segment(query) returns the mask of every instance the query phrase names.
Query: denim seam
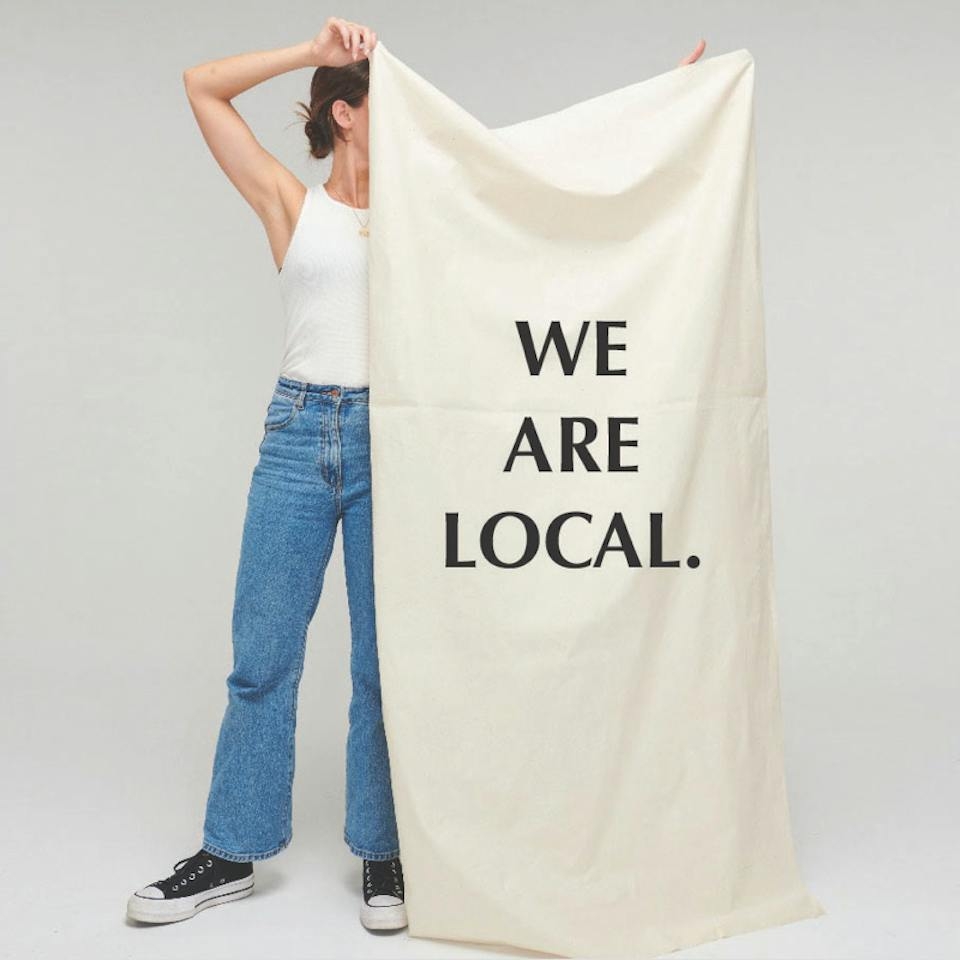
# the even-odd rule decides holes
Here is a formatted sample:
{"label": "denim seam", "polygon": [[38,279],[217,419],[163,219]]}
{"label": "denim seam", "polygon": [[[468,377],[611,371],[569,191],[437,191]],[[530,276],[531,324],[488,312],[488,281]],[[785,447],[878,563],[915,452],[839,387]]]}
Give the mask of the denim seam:
{"label": "denim seam", "polygon": [[302,673],[305,651],[306,634],[309,626],[309,621],[304,628],[299,643],[299,661],[297,674],[292,685],[289,718],[290,732],[288,744],[288,778],[286,794],[286,808],[288,829],[292,835],[293,806],[292,799],[295,762],[296,718],[300,677]]}
{"label": "denim seam", "polygon": [[291,729],[288,768],[289,772],[287,792],[289,819],[292,834],[292,797],[295,762],[294,758],[296,730],[296,717],[299,688],[304,668],[307,633],[319,602],[324,572],[329,560],[336,533],[336,522],[331,525],[331,532],[323,553],[319,559],[313,593],[313,602],[303,629],[299,647],[298,668],[292,692],[290,719]]}
{"label": "denim seam", "polygon": [[343,442],[340,427],[340,398],[336,399],[333,408],[333,433],[335,438],[337,454],[335,464],[337,468],[333,485],[335,492],[338,518],[342,516],[343,457]]}
{"label": "denim seam", "polygon": [[322,404],[318,412],[320,419],[318,461],[319,471],[321,480],[324,484],[328,484],[326,464],[327,442],[326,434],[328,428],[325,421],[326,413],[325,408]]}

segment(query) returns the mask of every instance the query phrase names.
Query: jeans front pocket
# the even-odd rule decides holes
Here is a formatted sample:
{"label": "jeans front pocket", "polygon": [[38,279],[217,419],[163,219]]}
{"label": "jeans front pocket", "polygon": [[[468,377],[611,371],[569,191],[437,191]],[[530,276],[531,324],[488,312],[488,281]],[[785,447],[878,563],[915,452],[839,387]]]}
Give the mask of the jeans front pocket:
{"label": "jeans front pocket", "polygon": [[278,388],[274,393],[268,406],[263,426],[265,432],[280,430],[289,425],[295,418],[299,409],[296,395],[290,394]]}

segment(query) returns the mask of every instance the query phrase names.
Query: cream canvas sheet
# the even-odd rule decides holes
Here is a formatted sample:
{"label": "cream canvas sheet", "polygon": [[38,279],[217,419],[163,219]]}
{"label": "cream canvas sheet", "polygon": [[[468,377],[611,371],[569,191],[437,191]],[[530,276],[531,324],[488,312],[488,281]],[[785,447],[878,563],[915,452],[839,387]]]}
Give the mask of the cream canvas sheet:
{"label": "cream canvas sheet", "polygon": [[394,56],[381,41],[371,61],[370,371],[376,609],[383,698],[411,935],[506,945],[567,956],[651,956],[701,942],[822,913],[797,873],[785,790],[773,598],[764,333],[760,293],[752,115],[753,61],[746,49],[705,60],[513,126],[489,129]]}

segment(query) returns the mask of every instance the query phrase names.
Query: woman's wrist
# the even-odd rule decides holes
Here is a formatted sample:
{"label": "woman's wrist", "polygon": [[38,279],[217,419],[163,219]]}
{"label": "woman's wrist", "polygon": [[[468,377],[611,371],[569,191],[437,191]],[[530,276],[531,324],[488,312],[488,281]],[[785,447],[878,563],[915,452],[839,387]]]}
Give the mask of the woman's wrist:
{"label": "woman's wrist", "polygon": [[292,47],[292,55],[297,67],[314,67],[322,65],[317,47],[313,39],[308,39]]}
{"label": "woman's wrist", "polygon": [[278,74],[296,69],[316,66],[313,44],[312,40],[306,40],[287,47],[271,51],[270,55],[278,59]]}
{"label": "woman's wrist", "polygon": [[329,41],[323,42],[319,36],[306,41],[303,45],[305,48],[304,56],[306,59],[305,66],[318,67],[332,65],[340,65],[331,63],[329,57],[331,51]]}

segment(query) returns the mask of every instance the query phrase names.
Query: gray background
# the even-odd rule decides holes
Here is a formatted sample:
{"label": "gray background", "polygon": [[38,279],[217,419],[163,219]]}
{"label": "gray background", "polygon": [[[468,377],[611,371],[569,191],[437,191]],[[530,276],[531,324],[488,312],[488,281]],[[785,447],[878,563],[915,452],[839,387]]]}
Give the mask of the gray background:
{"label": "gray background", "polygon": [[[1,926],[8,956],[130,958],[471,957],[496,951],[363,931],[358,921],[359,863],[341,843],[349,633],[339,538],[313,628],[300,700],[294,844],[258,869],[258,895],[187,923],[149,930],[125,924],[125,897],[195,850],[229,667],[230,613],[246,491],[281,351],[282,319],[273,263],[260,223],[208,154],[181,88],[182,69],[207,59],[307,40],[331,13],[370,24],[394,53],[491,127],[517,122],[670,69],[704,35],[712,56],[746,46],[757,61],[756,120],[768,358],[775,549],[788,781],[802,872],[828,915],[674,954],[701,958],[944,958],[957,956],[958,595],[952,563],[957,539],[957,404],[950,389],[957,358],[956,261],[959,96],[952,51],[960,19],[947,3],[373,3],[322,11],[307,3],[93,3],[6,4],[0,46],[5,125],[2,312],[3,398],[2,794]],[[309,69],[275,78],[234,101],[263,144],[311,184],[327,174],[307,156],[293,101],[308,98]]]}

